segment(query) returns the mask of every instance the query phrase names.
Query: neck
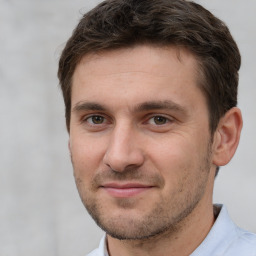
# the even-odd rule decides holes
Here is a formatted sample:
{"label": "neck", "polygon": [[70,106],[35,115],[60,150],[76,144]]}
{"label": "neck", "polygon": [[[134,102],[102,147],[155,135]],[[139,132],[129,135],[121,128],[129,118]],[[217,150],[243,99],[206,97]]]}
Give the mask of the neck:
{"label": "neck", "polygon": [[145,240],[119,240],[109,236],[107,236],[108,248],[110,256],[116,256],[120,255],[125,256],[130,256],[135,255],[146,256],[170,256],[168,255],[177,256],[187,256],[191,254],[202,242],[209,232],[214,222],[214,217],[213,208],[212,204],[205,205],[205,202],[200,202],[190,215],[179,224],[176,229],[171,231],[167,231],[163,233]]}

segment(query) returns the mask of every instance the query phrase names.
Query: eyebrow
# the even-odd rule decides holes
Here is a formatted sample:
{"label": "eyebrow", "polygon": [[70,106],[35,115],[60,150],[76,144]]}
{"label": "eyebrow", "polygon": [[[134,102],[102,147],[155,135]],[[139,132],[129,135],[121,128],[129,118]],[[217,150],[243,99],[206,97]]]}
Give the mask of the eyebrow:
{"label": "eyebrow", "polygon": [[179,104],[174,102],[170,100],[165,100],[163,101],[150,101],[142,103],[135,107],[135,111],[138,112],[154,110],[159,110],[164,109],[171,110],[183,113],[185,114],[187,112],[185,108]]}
{"label": "eyebrow", "polygon": [[[133,112],[140,112],[154,110],[163,110],[165,109],[174,111],[179,112],[182,114],[186,114],[187,112],[186,108],[177,103],[174,102],[170,100],[166,100],[162,101],[149,101],[139,104],[133,108]],[[101,104],[94,102],[81,101],[77,103],[76,103],[74,107],[72,108],[72,112],[89,111],[87,110],[94,111],[106,111],[109,109],[108,108]]]}
{"label": "eyebrow", "polygon": [[84,101],[76,103],[72,110],[72,112],[77,112],[89,110],[98,111],[106,111],[106,108],[102,105],[97,103],[91,102],[85,102]]}

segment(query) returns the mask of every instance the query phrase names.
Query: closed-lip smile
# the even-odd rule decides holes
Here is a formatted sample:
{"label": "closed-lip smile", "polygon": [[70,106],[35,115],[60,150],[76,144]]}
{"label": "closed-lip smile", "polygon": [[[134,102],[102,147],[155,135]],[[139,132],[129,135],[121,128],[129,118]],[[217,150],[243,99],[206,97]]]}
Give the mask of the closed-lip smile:
{"label": "closed-lip smile", "polygon": [[103,189],[110,195],[114,197],[120,198],[124,198],[133,197],[141,193],[153,188],[154,186],[144,184],[136,183],[119,183],[113,182],[115,183],[107,183],[100,186]]}

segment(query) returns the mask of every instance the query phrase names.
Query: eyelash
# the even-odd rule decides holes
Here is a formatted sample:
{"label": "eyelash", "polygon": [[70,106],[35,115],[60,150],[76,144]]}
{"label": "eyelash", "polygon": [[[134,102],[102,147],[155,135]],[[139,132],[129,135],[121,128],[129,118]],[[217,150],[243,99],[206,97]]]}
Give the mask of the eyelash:
{"label": "eyelash", "polygon": [[[81,123],[86,123],[90,125],[91,126],[98,126],[103,124],[106,123],[107,119],[107,118],[103,116],[105,115],[100,114],[94,114],[87,116],[83,118],[82,119]],[[93,118],[101,118],[103,120],[102,123],[98,123],[98,124],[93,122]],[[91,120],[91,121],[88,120],[92,119]]]}
{"label": "eyelash", "polygon": [[[170,122],[171,122],[170,118],[168,118],[162,115],[153,115],[155,116],[151,116],[148,120],[147,118],[147,123],[151,124],[150,123],[150,120],[154,120],[153,122],[155,123],[153,124],[150,125],[162,126]],[[164,123],[160,124],[158,124],[155,122],[160,121],[161,123],[161,118],[163,122],[164,120]]]}
{"label": "eyelash", "polygon": [[[108,121],[108,118],[101,114],[93,114],[82,118],[82,119],[81,123],[85,123],[92,127],[98,127],[98,128],[111,123],[111,120]],[[148,124],[152,126],[160,127],[164,127],[167,124],[173,122],[173,119],[160,114],[151,114],[145,119],[147,120],[143,122],[144,125]],[[97,124],[92,119],[94,118],[98,118],[102,119],[102,122]],[[161,121],[162,118],[163,123],[161,124],[156,124],[157,119],[158,117],[158,121]],[[154,123],[151,122],[152,119]]]}

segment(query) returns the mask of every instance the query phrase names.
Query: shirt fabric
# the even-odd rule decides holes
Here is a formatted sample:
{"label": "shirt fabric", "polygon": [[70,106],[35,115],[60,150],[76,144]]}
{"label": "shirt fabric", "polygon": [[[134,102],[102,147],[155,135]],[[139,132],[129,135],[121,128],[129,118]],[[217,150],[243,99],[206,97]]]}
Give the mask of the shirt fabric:
{"label": "shirt fabric", "polygon": [[[240,228],[233,223],[229,216],[225,206],[219,205],[215,205],[216,208],[220,210],[217,218],[213,226],[208,234],[204,240],[194,252],[189,256],[256,256],[256,234],[246,231]],[[106,234],[101,240],[98,248],[91,252],[86,256],[109,256],[107,251],[106,238]]]}

